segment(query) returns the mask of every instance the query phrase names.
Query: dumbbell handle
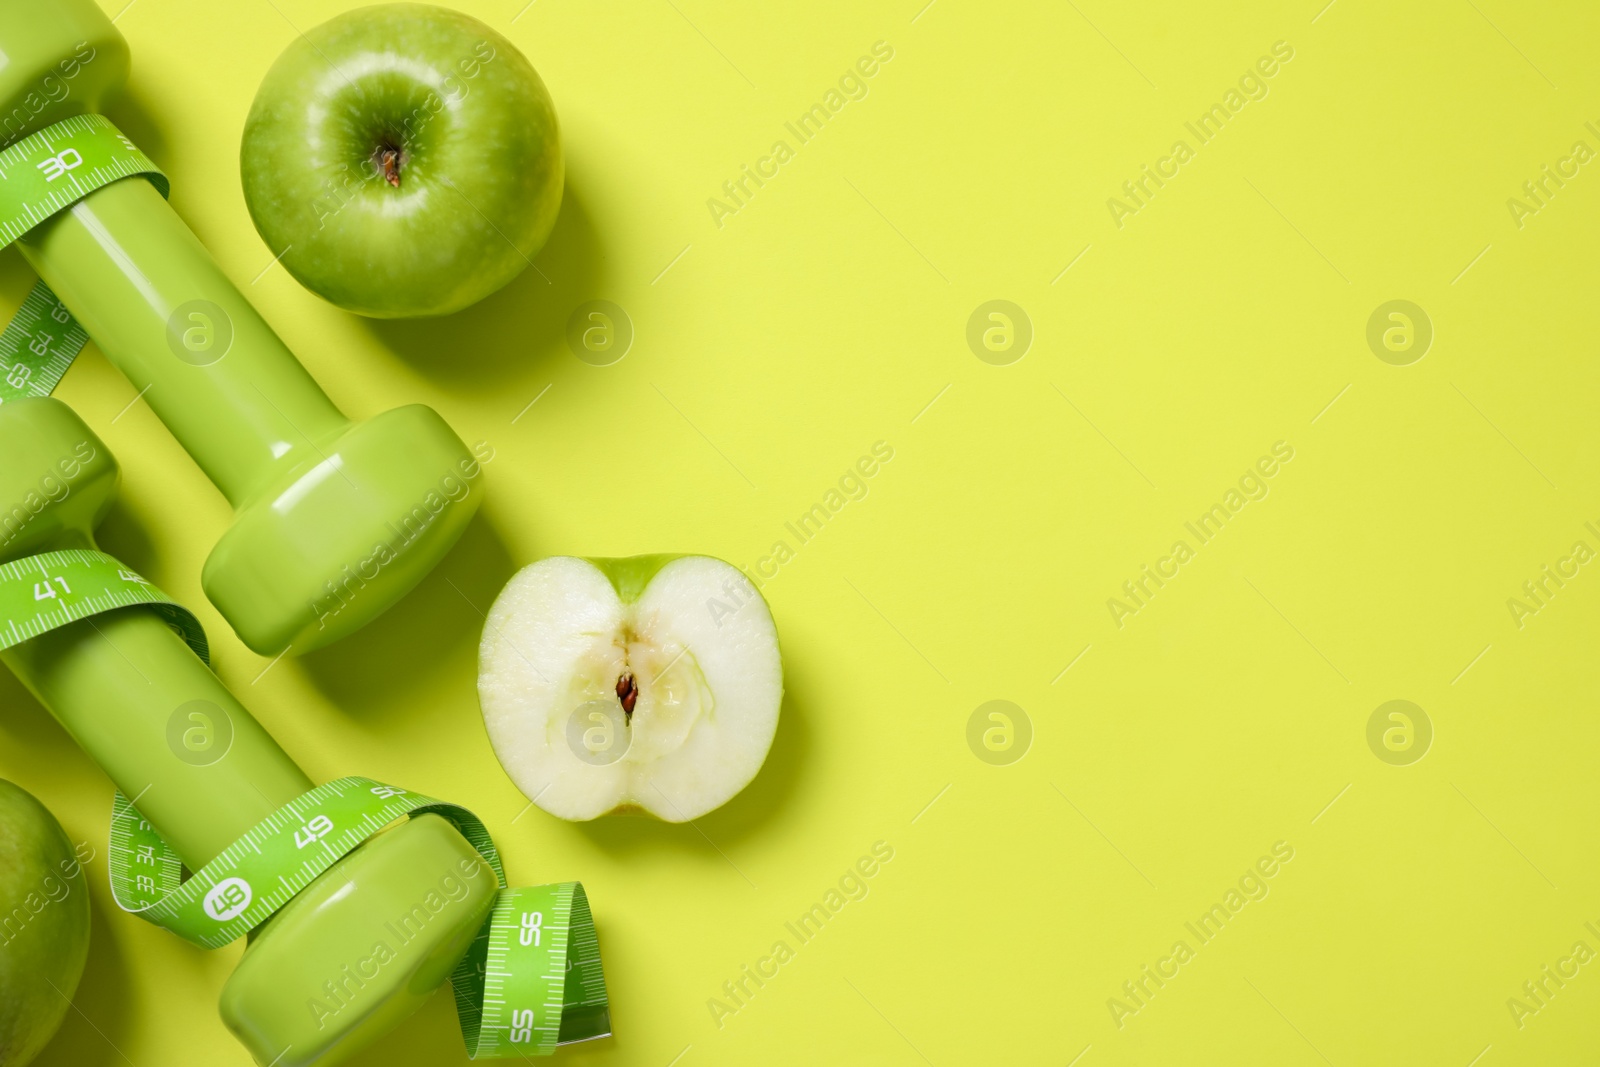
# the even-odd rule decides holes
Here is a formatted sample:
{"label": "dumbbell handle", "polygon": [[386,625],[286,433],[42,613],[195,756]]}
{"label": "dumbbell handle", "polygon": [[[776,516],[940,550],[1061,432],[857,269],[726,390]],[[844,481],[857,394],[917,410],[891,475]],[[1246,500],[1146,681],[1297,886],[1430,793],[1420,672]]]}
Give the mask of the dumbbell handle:
{"label": "dumbbell handle", "polygon": [[[118,594],[96,589],[111,582],[116,562],[80,551],[94,549],[93,529],[110,505],[118,479],[117,467],[104,443],[60,400],[34,397],[0,405],[0,513],[8,518],[0,544],[0,563],[7,563],[0,628],[18,642],[0,653],[0,660],[22,680],[193,872],[258,839],[263,825],[281,833],[289,806],[307,797],[313,784],[180,636],[150,607],[107,608]],[[309,881],[259,927],[218,1003],[224,1020],[262,1064],[301,1067],[344,1056],[416,1010],[449,976],[481,929],[500,892],[498,875],[451,821],[426,812],[366,840]],[[349,964],[367,959],[378,940],[392,941],[383,973],[369,974],[339,995],[343,1013],[332,1019],[306,1012],[307,999]],[[420,928],[398,939],[384,925],[442,888],[450,901]],[[37,610],[42,588],[54,588],[75,599]],[[186,730],[208,727],[211,737],[185,737]],[[105,609],[83,618],[77,609]]]}
{"label": "dumbbell handle", "polygon": [[0,172],[0,239],[16,237],[25,257],[235,508],[235,521],[217,542],[202,570],[203,590],[245,643],[262,655],[304,654],[356,631],[395,604],[432,570],[466,529],[482,499],[468,484],[480,473],[474,455],[436,411],[409,404],[354,423],[343,416],[152,185],[152,164],[98,114],[104,101],[125,83],[129,67],[128,45],[94,0],[50,0],[46,3],[0,5],[0,142],[10,154]]}
{"label": "dumbbell handle", "polygon": [[[236,508],[243,506],[271,482],[274,472],[310,459],[350,425],[150,182],[136,176],[105,186],[31,231],[20,243],[23,255],[172,431],[181,444]],[[171,347],[191,328],[210,329],[212,342],[231,334],[226,354],[204,366],[178,358]],[[186,314],[196,300],[207,304]]]}
{"label": "dumbbell handle", "polygon": [[[198,870],[273,812],[309,789],[312,783],[163,618],[148,608],[134,607],[78,619],[0,652],[1,659],[130,799],[194,871]],[[0,563],[51,552],[94,549],[92,528],[110,504],[120,478],[109,449],[71,409],[54,398],[25,398],[0,405],[0,509],[35,496],[41,483],[58,487],[38,513],[26,518],[27,504],[8,510],[7,538],[0,542]],[[169,742],[169,725],[181,707],[200,700],[218,736],[231,732],[231,746],[198,754]],[[93,596],[74,574],[78,594]],[[41,575],[50,584],[46,563],[39,563]]]}
{"label": "dumbbell handle", "polygon": [[[312,787],[311,781],[172,629],[148,608],[130,608],[65,625],[0,654],[6,663],[77,742],[151,822],[191,870],[198,870],[258,823]],[[222,760],[199,766],[182,758],[169,743],[169,722],[176,710],[197,699],[214,705],[231,728],[231,746]]]}

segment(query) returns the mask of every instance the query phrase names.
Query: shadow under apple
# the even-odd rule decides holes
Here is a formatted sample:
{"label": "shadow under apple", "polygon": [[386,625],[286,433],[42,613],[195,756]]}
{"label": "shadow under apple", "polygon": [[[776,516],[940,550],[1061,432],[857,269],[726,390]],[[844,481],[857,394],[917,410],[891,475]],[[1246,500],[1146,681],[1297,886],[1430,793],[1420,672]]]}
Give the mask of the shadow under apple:
{"label": "shadow under apple", "polygon": [[565,334],[568,317],[579,304],[601,295],[603,254],[600,235],[584,201],[584,193],[569,170],[560,210],[549,239],[526,270],[502,289],[474,305],[452,315],[437,318],[364,320],[373,333],[406,361],[453,394],[477,397],[500,394],[509,385],[552,357],[573,359],[566,349]]}
{"label": "shadow under apple", "polygon": [[[91,896],[89,952],[84,972],[59,1030],[33,1063],[33,1067],[111,1067],[129,1062],[120,1048],[129,1043],[126,1037],[132,1025],[132,1002],[127,993],[130,981],[127,965],[99,902]],[[85,877],[104,876],[104,854],[85,867]]]}

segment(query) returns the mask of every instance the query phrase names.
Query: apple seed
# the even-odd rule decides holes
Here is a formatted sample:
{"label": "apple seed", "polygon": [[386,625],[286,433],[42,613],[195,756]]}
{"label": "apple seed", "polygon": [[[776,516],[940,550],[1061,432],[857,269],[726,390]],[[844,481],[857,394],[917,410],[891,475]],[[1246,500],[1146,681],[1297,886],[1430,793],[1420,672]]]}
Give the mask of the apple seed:
{"label": "apple seed", "polygon": [[624,673],[619,678],[616,684],[616,692],[628,721],[631,721],[631,716],[637,700],[638,692],[633,675],[629,673]]}

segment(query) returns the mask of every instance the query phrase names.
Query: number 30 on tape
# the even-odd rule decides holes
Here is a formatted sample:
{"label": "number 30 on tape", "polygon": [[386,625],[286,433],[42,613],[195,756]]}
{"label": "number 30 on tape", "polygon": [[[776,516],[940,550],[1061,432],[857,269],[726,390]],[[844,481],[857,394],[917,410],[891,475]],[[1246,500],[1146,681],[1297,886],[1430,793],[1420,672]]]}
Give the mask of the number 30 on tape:
{"label": "number 30 on tape", "polygon": [[[83,114],[55,123],[0,151],[0,249],[9,245],[38,224],[111,182],[140,175],[167,196],[170,183],[153,162],[101,115]],[[87,334],[43,282],[36,284],[9,325],[0,334],[0,403],[26,396],[49,396],[88,340]]]}

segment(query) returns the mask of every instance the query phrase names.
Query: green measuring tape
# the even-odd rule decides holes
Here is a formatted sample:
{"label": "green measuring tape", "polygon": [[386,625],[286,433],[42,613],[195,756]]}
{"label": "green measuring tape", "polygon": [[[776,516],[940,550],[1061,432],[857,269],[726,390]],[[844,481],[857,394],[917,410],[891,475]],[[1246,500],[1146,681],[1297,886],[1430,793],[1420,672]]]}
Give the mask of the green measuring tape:
{"label": "green measuring tape", "polygon": [[[500,891],[490,915],[452,978],[464,1038],[472,1059],[550,1054],[557,1046],[610,1034],[609,1004],[591,912],[579,882],[508,889],[497,850],[482,823],[466,809],[363,778],[345,778],[314,789],[278,810],[188,879],[176,853],[120,792],[114,799],[109,854],[113,895],[120,907],[206,948],[219,948],[256,928],[326,870],[396,819],[431,812],[450,820],[495,874]],[[0,152],[0,248],[6,247],[43,221],[115,180],[144,175],[166,196],[170,186],[161,171],[105,118],[88,113],[59,122]],[[80,619],[124,607],[146,606],[157,612],[209,663],[205,634],[194,616],[111,556],[87,549],[49,552],[0,566],[0,651]],[[51,393],[89,338],[54,294],[41,281],[0,336],[0,402]]]}
{"label": "green measuring tape", "polygon": [[475,1059],[548,1054],[558,1045],[609,1035],[609,1006],[593,922],[582,886],[575,882],[507,889],[498,853],[482,823],[467,809],[356,776],[321,785],[279,809],[187,880],[181,880],[182,865],[168,845],[120,792],[115,798],[109,855],[113,895],[119,906],[204,948],[221,948],[262,923],[326,870],[395,819],[431,812],[449,820],[476,849],[502,888],[489,918],[451,978],[469,1056]]}
{"label": "green measuring tape", "polygon": [[[35,226],[111,182],[138,175],[148,178],[164,196],[170,193],[169,181],[158,167],[102,116],[87,113],[58,122],[25,138],[0,153],[0,249],[8,246]],[[43,282],[38,282],[0,337],[0,403],[28,396],[48,396],[89,339],[86,333]]]}
{"label": "green measuring tape", "polygon": [[[555,1046],[607,1036],[610,1032],[609,1004],[591,912],[581,884],[575,882],[507,889],[502,864],[485,826],[467,809],[363,778],[350,777],[318,787],[279,809],[187,880],[177,854],[123,794],[115,795],[108,853],[113,895],[119,906],[202,947],[219,948],[256,928],[330,867],[396,819],[431,812],[448,819],[477,851],[502,887],[490,915],[451,979],[468,1054],[475,1059],[551,1054]],[[144,606],[158,612],[204,661],[209,659],[206,639],[196,617],[103,551],[77,549],[49,552],[0,565],[0,651],[81,619],[120,608]]]}
{"label": "green measuring tape", "polygon": [[53,551],[0,565],[0,618],[5,624],[0,629],[0,652],[76,620],[120,608],[142,605],[151,607],[209,664],[208,642],[198,620],[187,610],[111,556],[93,549]]}

